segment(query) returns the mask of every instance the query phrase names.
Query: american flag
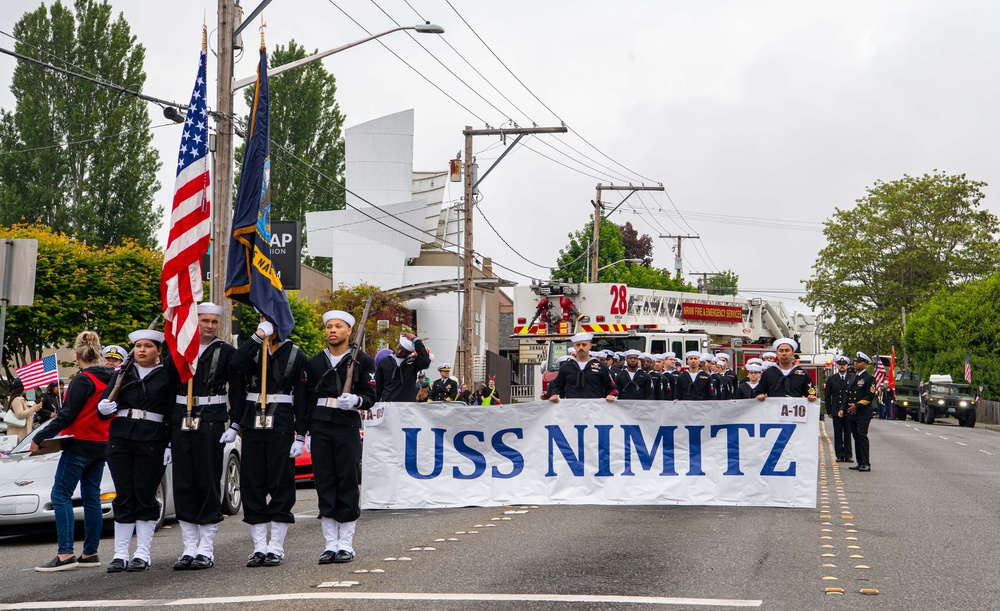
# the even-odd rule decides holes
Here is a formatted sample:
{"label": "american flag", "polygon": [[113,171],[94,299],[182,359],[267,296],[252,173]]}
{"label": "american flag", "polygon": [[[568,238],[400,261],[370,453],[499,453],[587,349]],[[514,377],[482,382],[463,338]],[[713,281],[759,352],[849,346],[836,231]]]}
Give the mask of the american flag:
{"label": "american flag", "polygon": [[876,388],[881,387],[886,380],[887,376],[885,368],[880,356],[876,356],[876,362],[877,364],[875,369],[874,376],[876,383]]}
{"label": "american flag", "polygon": [[967,353],[964,368],[964,377],[967,382],[971,384],[972,380],[972,373],[971,366],[970,357]]}
{"label": "american flag", "polygon": [[201,261],[209,246],[211,221],[209,197],[208,135],[206,105],[206,81],[207,33],[204,27],[198,74],[188,108],[180,145],[170,227],[161,280],[161,296],[165,320],[164,335],[182,382],[186,382],[193,374],[196,368],[200,342],[197,321],[197,304],[203,297]]}
{"label": "american flag", "polygon": [[55,382],[59,380],[57,359],[54,354],[32,362],[22,367],[15,370],[15,374],[21,381],[25,389],[32,389],[42,387]]}

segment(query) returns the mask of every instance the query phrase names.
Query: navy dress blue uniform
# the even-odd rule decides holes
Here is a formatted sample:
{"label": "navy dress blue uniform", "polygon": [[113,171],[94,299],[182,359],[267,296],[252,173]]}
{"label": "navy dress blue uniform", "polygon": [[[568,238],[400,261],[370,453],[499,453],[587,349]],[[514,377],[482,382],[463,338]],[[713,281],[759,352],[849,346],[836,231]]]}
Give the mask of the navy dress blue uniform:
{"label": "navy dress blue uniform", "polygon": [[418,389],[416,378],[418,372],[427,368],[431,362],[430,356],[420,339],[413,339],[414,351],[397,364],[395,354],[391,354],[381,359],[375,369],[375,390],[377,402],[415,402]]}
{"label": "navy dress blue uniform", "polygon": [[[824,393],[825,409],[832,422],[834,435],[834,449],[837,460],[846,461],[852,460],[851,428],[846,408],[846,401],[849,377],[847,374],[842,375],[839,371],[829,376],[824,387]],[[837,415],[841,409],[845,411],[843,418]]]}
{"label": "navy dress blue uniform", "polygon": [[432,383],[429,397],[431,401],[453,401],[457,398],[459,390],[459,386],[457,382],[454,378],[449,377],[448,379],[440,378]]}
{"label": "navy dress blue uniform", "polygon": [[674,400],[676,392],[677,378],[675,370],[660,372],[660,393],[659,400]]}
{"label": "navy dress blue uniform", "polygon": [[[651,369],[649,370],[644,370],[650,380],[650,400],[661,400],[663,395],[663,388],[662,386],[663,382],[661,373]],[[617,375],[615,378],[617,385]],[[619,385],[619,391],[621,388]]]}
{"label": "navy dress blue uniform", "polygon": [[732,398],[732,391],[729,387],[728,380],[721,373],[713,372],[709,374],[715,385],[718,390],[716,399],[723,400]]}
{"label": "navy dress blue uniform", "polygon": [[[854,440],[856,465],[849,468],[853,470],[870,470],[870,449],[868,435],[869,426],[873,416],[872,404],[876,395],[876,384],[874,376],[866,370],[851,377],[848,382],[844,407],[845,414],[848,418],[852,435]],[[857,407],[854,415],[847,412],[848,404],[852,403]]]}
{"label": "navy dress blue uniform", "polygon": [[548,393],[550,397],[556,395],[562,398],[570,399],[581,398],[604,398],[608,396],[618,396],[618,390],[609,370],[605,364],[597,359],[592,358],[584,364],[582,368],[574,357],[563,362],[556,377],[550,385]]}
{"label": "navy dress blue uniform", "polygon": [[[184,426],[187,413],[187,384],[178,384],[175,393],[175,401],[171,422],[171,442],[173,461],[173,488],[176,516],[179,521],[200,525],[216,524],[222,521],[220,488],[223,466],[223,445],[220,440],[230,416],[230,406],[240,407],[246,399],[242,378],[232,367],[232,359],[236,351],[234,347],[217,338],[202,350],[195,374],[192,378],[192,417],[198,419],[196,430],[186,430]],[[170,359],[164,364],[169,370],[174,368],[174,362]]]}
{"label": "navy dress blue uniform", "polygon": [[[271,522],[289,524],[295,521],[292,511],[295,501],[294,461],[289,455],[291,447],[297,436],[304,436],[307,430],[306,413],[306,385],[303,373],[307,358],[303,351],[287,339],[269,354],[267,374],[267,406],[263,410],[260,403],[262,339],[255,334],[240,345],[233,357],[233,368],[243,376],[247,393],[242,406],[234,411],[234,421],[238,423],[243,433],[241,476],[244,522],[251,525],[264,524]],[[262,411],[264,416],[273,418],[272,428],[267,428],[267,422],[261,423]]]}
{"label": "navy dress blue uniform", "polygon": [[631,372],[627,369],[617,372],[614,376],[615,384],[619,390],[618,398],[621,400],[648,400],[653,399],[654,395],[651,376],[641,368],[637,368],[636,372]]}
{"label": "navy dress blue uniform", "polygon": [[736,395],[733,398],[742,399],[755,398],[760,392],[760,381],[755,385],[751,385],[749,378],[745,378],[738,383]]}
{"label": "navy dress blue uniform", "polygon": [[678,374],[677,384],[675,391],[675,399],[685,401],[698,401],[713,400],[718,398],[718,390],[712,377],[706,371],[698,371],[694,376],[689,372],[682,372]]}
{"label": "navy dress blue uniform", "polygon": [[360,398],[361,403],[350,409],[337,409],[337,399],[344,391],[350,352],[334,357],[325,349],[310,359],[305,368],[308,428],[311,436],[311,447],[320,518],[332,518],[341,523],[356,521],[360,515],[359,467],[362,450],[360,431],[362,424],[359,410],[368,410],[374,405],[376,397],[376,369],[373,359],[362,351],[358,352],[350,392]]}
{"label": "navy dress blue uniform", "polygon": [[786,376],[778,364],[765,369],[761,376],[757,394],[763,394],[769,397],[804,397],[814,396],[816,392],[812,379],[806,371],[797,365],[793,366]]}

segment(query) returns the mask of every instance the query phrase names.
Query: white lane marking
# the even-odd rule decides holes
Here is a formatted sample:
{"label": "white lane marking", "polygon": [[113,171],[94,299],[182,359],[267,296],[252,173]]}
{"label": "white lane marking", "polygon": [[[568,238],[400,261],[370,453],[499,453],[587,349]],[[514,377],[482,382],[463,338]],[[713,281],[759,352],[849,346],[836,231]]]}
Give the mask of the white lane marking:
{"label": "white lane marking", "polygon": [[939,435],[939,438],[945,440],[947,440],[950,439],[942,435]]}
{"label": "white lane marking", "polygon": [[925,432],[925,435],[929,436],[933,436],[931,435],[933,434]]}
{"label": "white lane marking", "polygon": [[497,602],[546,602],[614,604],[650,604],[692,606],[761,607],[763,600],[733,599],[690,598],[639,596],[533,594],[437,593],[401,593],[351,592],[341,591],[337,592],[314,592],[265,595],[177,599],[60,601],[41,601],[6,604],[0,604],[0,610],[45,609],[61,608],[66,609],[104,607],[181,606],[231,604],[294,600],[367,600],[390,601],[452,601]]}
{"label": "white lane marking", "polygon": [[988,455],[994,455],[994,453],[983,450],[979,450],[979,452],[984,453]]}
{"label": "white lane marking", "polygon": [[969,445],[967,443],[957,442],[956,442],[958,445],[967,446]]}

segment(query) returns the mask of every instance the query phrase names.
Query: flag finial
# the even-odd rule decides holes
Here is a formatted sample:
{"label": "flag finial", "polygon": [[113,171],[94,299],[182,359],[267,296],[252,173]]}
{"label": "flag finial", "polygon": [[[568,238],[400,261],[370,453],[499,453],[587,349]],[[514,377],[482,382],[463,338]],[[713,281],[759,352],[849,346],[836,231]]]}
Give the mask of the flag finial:
{"label": "flag finial", "polygon": [[203,22],[202,41],[202,51],[205,52],[207,51],[207,24]]}
{"label": "flag finial", "polygon": [[261,25],[259,29],[261,38],[261,50],[264,50],[266,48],[265,39],[265,30],[267,26],[266,22],[262,15],[261,20]]}

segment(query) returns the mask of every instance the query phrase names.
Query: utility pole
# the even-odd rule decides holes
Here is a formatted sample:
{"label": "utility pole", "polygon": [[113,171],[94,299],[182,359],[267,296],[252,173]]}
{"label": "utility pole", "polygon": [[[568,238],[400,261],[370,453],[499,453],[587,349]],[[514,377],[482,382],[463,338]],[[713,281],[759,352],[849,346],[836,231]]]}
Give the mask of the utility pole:
{"label": "utility pole", "polygon": [[708,279],[717,276],[721,274],[717,273],[701,273],[696,272],[688,274],[690,275],[702,277],[699,283],[699,293],[708,294]]}
{"label": "utility pole", "polygon": [[[463,131],[465,137],[464,200],[464,231],[465,241],[464,248],[463,331],[457,353],[461,360],[456,359],[457,376],[471,387],[474,363],[474,307],[473,290],[474,286],[473,214],[473,137],[478,136],[498,136],[517,135],[518,139],[509,148],[513,148],[522,135],[535,134],[568,133],[568,128],[564,126],[556,127],[507,128],[501,129],[474,129],[467,125]],[[483,178],[495,167],[495,163],[483,174]]]}
{"label": "utility pole", "polygon": [[227,275],[228,244],[231,226],[231,196],[233,177],[232,157],[233,153],[233,94],[232,90],[233,64],[233,52],[234,8],[232,0],[218,0],[218,18],[217,105],[218,117],[216,143],[213,194],[213,233],[211,243],[211,285],[210,297],[212,301],[223,308],[223,314],[220,318],[219,336],[228,342],[231,336],[232,303],[224,297],[225,280]]}
{"label": "utility pole", "polygon": [[596,199],[593,203],[595,207],[593,242],[592,246],[593,258],[591,263],[590,278],[590,282],[597,282],[598,274],[599,235],[603,204],[601,197],[602,191],[631,191],[608,214],[609,217],[630,197],[637,191],[664,191],[665,189],[662,185],[654,186],[636,186],[628,185],[618,186],[614,185],[604,186],[598,182],[596,189]]}
{"label": "utility pole", "polygon": [[660,235],[659,238],[672,239],[677,239],[677,246],[675,256],[675,266],[676,278],[679,282],[682,278],[683,272],[682,245],[682,239],[700,239],[700,236],[684,235]]}

